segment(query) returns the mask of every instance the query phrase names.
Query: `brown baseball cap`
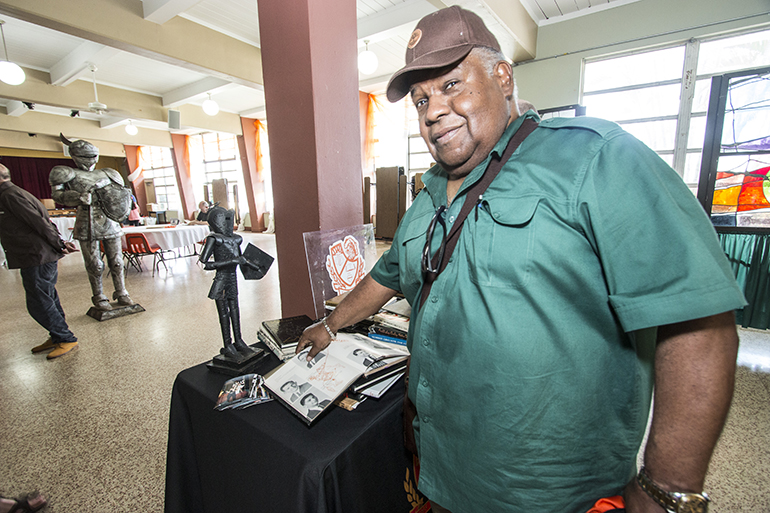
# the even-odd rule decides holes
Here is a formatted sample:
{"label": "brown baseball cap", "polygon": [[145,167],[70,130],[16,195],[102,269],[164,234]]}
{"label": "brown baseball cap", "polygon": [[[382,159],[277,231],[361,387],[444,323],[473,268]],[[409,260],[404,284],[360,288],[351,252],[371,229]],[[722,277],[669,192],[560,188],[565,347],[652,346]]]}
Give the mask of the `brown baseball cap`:
{"label": "brown baseball cap", "polygon": [[418,23],[408,42],[405,59],[406,65],[391,77],[386,89],[388,101],[396,102],[408,94],[413,83],[411,79],[416,71],[440,68],[457,62],[466,57],[474,47],[488,47],[501,52],[500,44],[478,15],[457,5],[453,5],[423,17]]}

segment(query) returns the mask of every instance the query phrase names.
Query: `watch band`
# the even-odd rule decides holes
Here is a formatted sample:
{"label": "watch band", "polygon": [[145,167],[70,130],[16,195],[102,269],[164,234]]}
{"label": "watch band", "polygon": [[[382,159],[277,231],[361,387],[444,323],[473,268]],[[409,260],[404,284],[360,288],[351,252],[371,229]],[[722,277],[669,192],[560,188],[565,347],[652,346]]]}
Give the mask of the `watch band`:
{"label": "watch band", "polygon": [[668,511],[676,513],[706,513],[708,509],[709,497],[704,493],[700,494],[694,493],[668,492],[662,489],[651,480],[643,466],[637,476],[637,481],[641,488],[657,503]]}

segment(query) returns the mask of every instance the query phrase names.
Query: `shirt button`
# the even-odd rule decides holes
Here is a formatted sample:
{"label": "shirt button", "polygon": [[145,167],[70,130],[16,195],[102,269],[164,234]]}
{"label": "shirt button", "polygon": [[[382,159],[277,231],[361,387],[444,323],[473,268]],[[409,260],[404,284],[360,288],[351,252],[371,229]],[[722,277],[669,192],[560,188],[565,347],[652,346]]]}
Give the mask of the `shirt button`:
{"label": "shirt button", "polygon": [[428,386],[428,382],[427,379],[423,378],[421,380],[421,386],[426,387]]}
{"label": "shirt button", "polygon": [[430,299],[432,303],[436,303],[438,301],[438,297],[435,295],[430,298],[432,299]]}
{"label": "shirt button", "polygon": [[427,424],[428,423],[430,422],[430,416],[426,415],[422,418],[422,421]]}
{"label": "shirt button", "polygon": [[449,221],[451,223],[453,223],[455,219],[455,216],[450,216]]}
{"label": "shirt button", "polygon": [[423,346],[427,347],[429,346],[429,342],[427,338],[425,339],[423,339],[422,344],[423,342]]}

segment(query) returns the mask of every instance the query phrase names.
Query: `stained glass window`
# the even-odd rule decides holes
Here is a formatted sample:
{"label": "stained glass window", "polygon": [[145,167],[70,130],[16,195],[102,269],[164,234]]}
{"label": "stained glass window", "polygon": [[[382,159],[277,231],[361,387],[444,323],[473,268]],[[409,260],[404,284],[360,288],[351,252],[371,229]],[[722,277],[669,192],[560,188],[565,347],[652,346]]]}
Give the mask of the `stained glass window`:
{"label": "stained glass window", "polygon": [[736,226],[770,226],[770,152],[770,73],[733,77],[728,81],[724,112],[724,118],[711,211],[714,224]]}

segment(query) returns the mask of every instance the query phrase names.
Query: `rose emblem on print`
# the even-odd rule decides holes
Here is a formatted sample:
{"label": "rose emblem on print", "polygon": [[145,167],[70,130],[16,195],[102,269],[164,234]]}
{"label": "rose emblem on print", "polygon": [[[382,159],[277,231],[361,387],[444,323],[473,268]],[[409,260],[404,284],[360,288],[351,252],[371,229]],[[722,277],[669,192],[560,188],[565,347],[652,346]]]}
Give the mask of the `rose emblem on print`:
{"label": "rose emblem on print", "polygon": [[326,268],[332,283],[332,288],[339,294],[352,290],[363,278],[365,274],[365,262],[360,252],[360,247],[358,241],[352,236],[348,235],[342,240],[334,242],[329,248],[329,254],[326,259]]}

